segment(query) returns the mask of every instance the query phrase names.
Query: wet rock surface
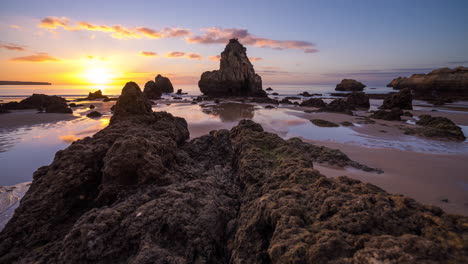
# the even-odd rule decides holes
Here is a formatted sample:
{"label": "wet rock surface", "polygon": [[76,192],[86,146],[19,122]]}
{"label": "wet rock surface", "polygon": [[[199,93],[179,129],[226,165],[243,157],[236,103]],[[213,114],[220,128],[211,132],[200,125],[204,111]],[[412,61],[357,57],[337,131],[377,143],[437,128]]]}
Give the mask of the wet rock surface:
{"label": "wet rock surface", "polygon": [[363,90],[366,86],[360,82],[352,79],[343,79],[338,85],[337,83],[335,90],[338,91],[363,91]]}
{"label": "wet rock surface", "polygon": [[379,110],[375,111],[369,116],[370,118],[379,119],[390,121],[401,121],[401,116],[404,114],[402,110],[398,108],[395,108],[389,111],[385,110]]}
{"label": "wet rock surface", "polygon": [[405,129],[405,134],[416,135],[444,140],[460,141],[464,141],[466,138],[463,132],[460,127],[459,127],[449,119],[444,117],[433,117],[429,115],[421,115],[416,123],[418,125],[423,126],[419,128],[409,128]]}
{"label": "wet rock surface", "polygon": [[47,113],[67,113],[71,114],[73,111],[67,104],[65,99],[61,97],[57,96],[51,96],[43,94],[33,94],[33,95],[19,102],[11,102],[0,105],[0,109],[3,111],[16,110],[33,109],[37,109],[42,112],[43,110]]}
{"label": "wet rock surface", "polygon": [[198,84],[201,92],[206,95],[215,96],[244,96],[265,97],[267,96],[266,92],[262,89],[262,80],[260,76],[256,74],[254,69],[246,54],[246,48],[236,39],[231,39],[221,54],[220,66],[219,70],[205,72],[202,74]]}
{"label": "wet rock surface", "polygon": [[330,121],[325,120],[321,119],[311,119],[313,120],[309,120],[315,125],[321,127],[339,127],[339,125]]}
{"label": "wet rock surface", "polygon": [[39,168],[34,174],[33,182],[11,220],[0,234],[0,263],[412,263],[461,263],[467,256],[468,217],[445,214],[440,208],[424,206],[404,196],[388,194],[378,187],[345,177],[327,178],[314,169],[314,162],[343,166],[369,171],[377,171],[351,160],[341,151],[305,143],[297,138],[285,140],[274,134],[265,132],[260,125],[248,120],[243,120],[231,130],[219,130],[187,142],[189,134],[185,120],[163,112],[151,112],[151,105],[135,83],[127,83],[116,105],[109,126],[94,135],[74,142],[66,149],[58,152],[50,165]]}
{"label": "wet rock surface", "polygon": [[412,95],[411,90],[407,88],[408,89],[403,89],[397,93],[389,95],[385,98],[383,103],[380,109],[391,109],[396,108],[412,110],[412,102],[413,98]]}

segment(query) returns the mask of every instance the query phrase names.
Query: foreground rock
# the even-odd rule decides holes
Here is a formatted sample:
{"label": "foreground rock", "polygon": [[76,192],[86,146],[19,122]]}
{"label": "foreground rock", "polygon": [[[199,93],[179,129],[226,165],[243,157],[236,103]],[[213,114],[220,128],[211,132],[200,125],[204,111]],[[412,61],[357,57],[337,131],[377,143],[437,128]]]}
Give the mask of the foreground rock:
{"label": "foreground rock", "polygon": [[304,143],[296,137],[285,141],[275,134],[265,132],[261,126],[251,121],[243,120],[234,129],[213,131],[208,135],[186,142],[189,136],[185,120],[163,112],[151,113],[151,106],[136,84],[130,82],[124,88],[108,127],[91,137],[76,141],[66,149],[57,153],[51,165],[42,167],[35,172],[33,183],[10,221],[0,235],[0,263],[413,263],[461,263],[468,257],[466,241],[468,218],[445,214],[441,209],[422,205],[404,196],[389,194],[375,186],[345,177],[327,178],[312,168],[314,161],[368,170],[372,169],[351,160],[340,151]]}
{"label": "foreground rock", "polygon": [[443,68],[435,70],[427,74],[414,74],[410,77],[399,77],[391,81],[387,86],[398,90],[408,88],[412,90],[417,97],[431,97],[436,98],[442,96],[468,96],[468,68],[461,66],[453,69]]}
{"label": "foreground rock", "polygon": [[69,113],[69,114],[73,113],[72,109],[68,107],[65,99],[61,97],[57,96],[51,96],[43,94],[33,94],[33,95],[19,102],[11,102],[0,105],[1,112],[2,111],[14,110],[35,109],[39,110],[40,112],[44,111],[47,113]]}
{"label": "foreground rock", "polygon": [[19,205],[21,199],[24,195],[28,189],[31,183],[29,181],[24,183],[20,183],[13,186],[0,186],[0,232],[6,224],[12,217],[15,210]]}
{"label": "foreground rock", "polygon": [[144,93],[147,98],[151,100],[155,100],[160,99],[163,92],[161,86],[156,86],[156,84],[154,81],[150,80],[145,85],[144,89]]}
{"label": "foreground rock", "polygon": [[162,93],[173,93],[174,91],[173,85],[172,84],[169,78],[163,76],[159,74],[158,74],[155,79],[155,84],[156,88],[154,89],[162,91]]}
{"label": "foreground rock", "polygon": [[102,116],[103,115],[99,112],[97,111],[93,111],[89,113],[86,115],[86,116],[90,118],[98,118]]}
{"label": "foreground rock", "polygon": [[213,71],[207,71],[202,74],[198,84],[201,92],[206,95],[213,96],[244,96],[265,97],[267,96],[266,92],[262,89],[262,81],[260,76],[255,73],[253,66],[249,60],[246,53],[246,48],[236,39],[231,39],[221,54],[220,69]]}
{"label": "foreground rock", "polygon": [[417,128],[410,128],[406,129],[406,134],[417,135],[444,140],[460,141],[464,141],[466,138],[461,128],[459,127],[449,119],[444,117],[433,117],[429,115],[423,115],[418,117],[421,118],[415,123],[423,127]]}
{"label": "foreground rock", "polygon": [[335,90],[338,91],[363,91],[363,90],[366,86],[360,82],[352,79],[343,79],[338,85],[337,83]]}
{"label": "foreground rock", "polygon": [[87,98],[84,99],[89,100],[106,99],[110,99],[107,96],[103,95],[101,90],[97,90],[99,91],[95,91],[94,93],[90,92],[89,93],[87,97]]}
{"label": "foreground rock", "polygon": [[408,89],[403,89],[397,93],[388,95],[389,96],[385,97],[384,101],[380,109],[391,109],[396,108],[412,110],[412,95],[411,90],[407,88]]}

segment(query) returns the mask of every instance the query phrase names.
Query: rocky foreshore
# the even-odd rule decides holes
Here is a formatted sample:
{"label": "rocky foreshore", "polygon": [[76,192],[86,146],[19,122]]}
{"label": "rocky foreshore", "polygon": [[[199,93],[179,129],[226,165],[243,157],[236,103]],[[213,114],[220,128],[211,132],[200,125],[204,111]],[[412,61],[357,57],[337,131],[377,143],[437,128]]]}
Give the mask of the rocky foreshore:
{"label": "rocky foreshore", "polygon": [[[380,171],[352,160],[339,150],[307,144],[296,138],[285,140],[274,134],[265,132],[259,124],[244,120],[230,130],[218,130],[190,141],[186,121],[165,112],[152,112],[150,103],[135,83],[127,83],[116,105],[109,126],[94,135],[74,142],[66,149],[58,152],[50,165],[39,168],[35,173],[32,184],[12,218],[0,235],[0,263],[462,263],[468,256],[468,217],[447,214],[437,207],[422,205],[407,197],[390,194],[375,186],[345,177],[327,178],[314,169],[314,163],[353,167],[359,170]],[[363,95],[355,95],[350,101],[366,105]]]}

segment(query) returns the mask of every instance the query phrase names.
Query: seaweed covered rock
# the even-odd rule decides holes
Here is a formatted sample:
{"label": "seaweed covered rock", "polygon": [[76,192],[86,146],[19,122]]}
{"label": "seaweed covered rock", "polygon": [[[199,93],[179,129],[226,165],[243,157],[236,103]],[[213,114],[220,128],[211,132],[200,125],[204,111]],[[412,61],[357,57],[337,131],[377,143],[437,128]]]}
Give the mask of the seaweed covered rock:
{"label": "seaweed covered rock", "polygon": [[[108,126],[93,136],[75,141],[67,148],[58,152],[50,165],[39,168],[34,174],[33,182],[11,219],[0,234],[0,263],[279,263],[462,263],[467,257],[468,217],[445,214],[441,209],[422,205],[405,196],[388,194],[378,187],[345,177],[327,178],[314,169],[314,162],[345,166],[370,171],[376,170],[351,160],[341,151],[305,143],[296,137],[285,141],[277,135],[265,132],[259,124],[249,120],[243,120],[231,130],[218,130],[187,142],[189,135],[186,121],[164,112],[151,112],[148,101],[135,83],[127,83],[115,107],[115,114]],[[127,105],[139,110],[131,112]]]}
{"label": "seaweed covered rock", "polygon": [[397,93],[388,95],[389,96],[385,97],[384,101],[380,109],[391,109],[396,108],[412,110],[412,94],[410,89],[403,89]]}
{"label": "seaweed covered rock", "polygon": [[450,119],[443,117],[433,117],[429,115],[421,115],[416,123],[418,125],[423,126],[419,128],[412,128],[406,129],[406,134],[411,134],[418,135],[426,137],[440,139],[445,140],[460,141],[464,141],[466,138],[461,128],[454,123]]}
{"label": "seaweed covered rock", "polygon": [[162,93],[173,93],[174,91],[173,85],[172,84],[169,78],[163,76],[159,74],[155,77],[155,89],[158,90],[162,91]]}
{"label": "seaweed covered rock", "polygon": [[404,114],[402,110],[398,108],[395,108],[389,111],[385,110],[378,110],[374,112],[369,116],[370,118],[379,119],[390,121],[401,121],[401,116]]}
{"label": "seaweed covered rock", "polygon": [[311,119],[313,120],[309,120],[315,125],[321,127],[339,127],[339,125],[330,121],[325,120],[321,119]]}
{"label": "seaweed covered rock", "polygon": [[370,105],[369,96],[367,95],[363,92],[352,92],[347,96],[347,100],[348,104],[353,106],[357,108],[369,109]]}
{"label": "seaweed covered rock", "polygon": [[343,79],[338,85],[337,83],[335,90],[338,91],[363,91],[363,90],[366,86],[360,82],[353,79]]}
{"label": "seaweed covered rock", "polygon": [[0,109],[3,109],[4,111],[13,110],[36,109],[45,110],[46,113],[69,113],[69,114],[73,113],[72,109],[68,107],[65,99],[61,97],[57,96],[51,96],[43,94],[33,94],[33,95],[19,102],[11,102],[0,105]]}
{"label": "seaweed covered rock", "polygon": [[198,83],[201,92],[206,95],[215,96],[244,96],[265,97],[267,96],[266,92],[262,89],[262,82],[261,78],[255,71],[246,53],[246,48],[236,39],[231,39],[221,54],[220,66],[219,70],[203,72]]}
{"label": "seaweed covered rock", "polygon": [[300,106],[309,107],[315,107],[319,108],[324,107],[326,106],[325,102],[322,99],[318,98],[311,98],[306,100],[300,103]]}
{"label": "seaweed covered rock", "polygon": [[335,99],[325,106],[319,109],[320,111],[327,112],[332,112],[343,113],[351,115],[353,114],[352,111],[356,109],[354,105],[349,104],[347,100],[341,99]]}
{"label": "seaweed covered rock", "polygon": [[148,99],[153,100],[160,99],[162,94],[162,91],[161,86],[156,86],[156,84],[154,81],[150,80],[145,85],[144,90],[143,92]]}

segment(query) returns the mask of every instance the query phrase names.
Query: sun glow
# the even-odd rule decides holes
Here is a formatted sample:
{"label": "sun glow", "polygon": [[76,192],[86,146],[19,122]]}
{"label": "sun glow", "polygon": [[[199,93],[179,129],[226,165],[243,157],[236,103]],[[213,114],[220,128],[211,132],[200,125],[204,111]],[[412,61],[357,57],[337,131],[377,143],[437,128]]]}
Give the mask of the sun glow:
{"label": "sun glow", "polygon": [[112,75],[108,69],[104,68],[91,68],[86,70],[85,75],[85,76],[89,83],[94,84],[109,84],[112,78]]}

